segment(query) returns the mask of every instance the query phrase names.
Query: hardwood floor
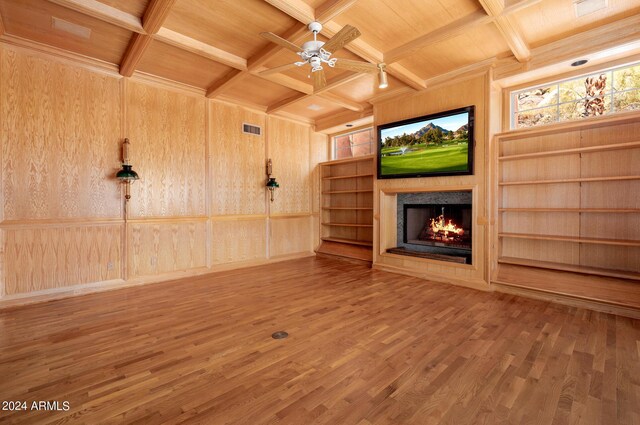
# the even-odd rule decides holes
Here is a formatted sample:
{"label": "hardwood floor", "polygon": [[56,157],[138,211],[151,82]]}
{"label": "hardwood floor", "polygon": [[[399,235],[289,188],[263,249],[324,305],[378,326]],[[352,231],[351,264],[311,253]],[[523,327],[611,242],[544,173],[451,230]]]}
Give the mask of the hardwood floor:
{"label": "hardwood floor", "polygon": [[[368,269],[364,266],[323,258],[309,258],[179,281],[107,292],[0,311],[0,400],[12,401],[54,401],[70,403],[69,411],[0,411],[0,423],[97,423],[314,424],[584,424],[640,424],[640,321],[503,294],[481,292]],[[274,340],[270,335],[279,329],[289,332],[288,339]]]}

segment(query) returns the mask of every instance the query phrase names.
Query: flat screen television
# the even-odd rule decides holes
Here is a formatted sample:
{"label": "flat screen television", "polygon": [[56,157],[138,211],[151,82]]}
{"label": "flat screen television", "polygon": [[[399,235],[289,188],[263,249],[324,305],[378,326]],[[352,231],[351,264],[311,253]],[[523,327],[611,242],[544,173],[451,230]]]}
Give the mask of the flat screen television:
{"label": "flat screen television", "polygon": [[474,105],[466,107],[437,113],[386,124],[377,127],[379,145],[377,174],[379,179],[457,175],[464,175],[473,174],[474,120]]}

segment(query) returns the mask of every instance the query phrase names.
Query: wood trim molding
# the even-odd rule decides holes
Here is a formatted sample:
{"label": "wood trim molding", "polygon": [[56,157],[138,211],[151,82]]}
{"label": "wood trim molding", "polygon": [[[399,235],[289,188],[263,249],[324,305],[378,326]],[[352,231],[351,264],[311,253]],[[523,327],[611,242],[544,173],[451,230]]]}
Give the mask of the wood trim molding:
{"label": "wood trim molding", "polygon": [[111,76],[121,78],[118,72],[118,66],[103,61],[48,45],[8,34],[1,34],[0,41],[3,47],[13,49],[22,49],[36,55],[52,60],[68,64]]}
{"label": "wood trim molding", "polygon": [[247,70],[247,60],[243,58],[192,38],[163,27],[152,37],[155,39],[212,60],[240,70]]}
{"label": "wood trim molding", "polygon": [[135,16],[103,3],[96,0],[49,0],[50,2],[84,14],[128,30],[137,33],[146,33],[143,28],[141,19]]}

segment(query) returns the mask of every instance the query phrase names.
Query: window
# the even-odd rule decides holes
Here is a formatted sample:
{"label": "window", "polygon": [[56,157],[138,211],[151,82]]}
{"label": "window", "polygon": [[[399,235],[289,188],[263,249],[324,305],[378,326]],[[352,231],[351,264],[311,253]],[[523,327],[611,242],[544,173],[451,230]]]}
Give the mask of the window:
{"label": "window", "polygon": [[558,82],[525,89],[511,93],[511,129],[525,128],[603,115],[623,111],[640,110],[640,63],[629,66],[621,67]]}
{"label": "window", "polygon": [[334,159],[350,158],[372,154],[374,151],[374,144],[375,138],[373,128],[368,128],[333,137],[334,149]]}

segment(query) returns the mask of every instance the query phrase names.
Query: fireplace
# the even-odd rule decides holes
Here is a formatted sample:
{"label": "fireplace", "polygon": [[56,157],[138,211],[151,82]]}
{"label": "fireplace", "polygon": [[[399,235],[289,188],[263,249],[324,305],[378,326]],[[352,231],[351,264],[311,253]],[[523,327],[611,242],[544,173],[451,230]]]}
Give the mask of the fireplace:
{"label": "fireplace", "polygon": [[459,263],[464,264],[471,264],[472,258],[472,196],[471,191],[458,191],[454,192],[423,192],[398,194],[398,247],[387,250],[392,253]]}

